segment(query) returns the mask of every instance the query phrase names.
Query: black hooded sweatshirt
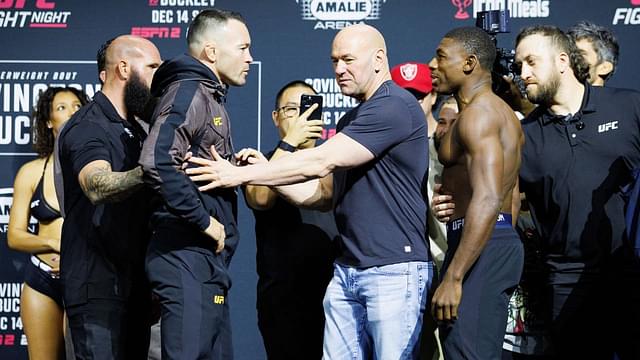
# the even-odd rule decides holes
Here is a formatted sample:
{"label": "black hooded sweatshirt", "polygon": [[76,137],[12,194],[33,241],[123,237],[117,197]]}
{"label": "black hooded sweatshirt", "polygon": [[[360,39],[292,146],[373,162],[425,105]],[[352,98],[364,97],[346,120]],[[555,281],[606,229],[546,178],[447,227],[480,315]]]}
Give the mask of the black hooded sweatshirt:
{"label": "black hooded sweatshirt", "polygon": [[[164,62],[155,73],[151,87],[152,95],[157,99],[151,120],[151,130],[144,144],[140,158],[140,163],[144,171],[144,181],[156,191],[155,208],[151,221],[152,228],[157,229],[163,226],[186,226],[185,230],[197,230],[196,234],[206,229],[209,224],[209,216],[215,217],[226,229],[225,248],[222,255],[227,266],[237,246],[239,235],[237,229],[237,194],[235,188],[216,189],[201,193],[195,184],[181,169],[186,153],[191,151],[194,156],[211,159],[210,146],[214,145],[219,155],[233,162],[233,150],[229,118],[223,105],[225,101],[226,89],[211,70],[195,58],[185,54]],[[216,246],[215,241],[205,236],[189,236],[187,231],[185,239],[176,239],[177,242],[183,241],[185,247],[195,246],[213,251]]]}

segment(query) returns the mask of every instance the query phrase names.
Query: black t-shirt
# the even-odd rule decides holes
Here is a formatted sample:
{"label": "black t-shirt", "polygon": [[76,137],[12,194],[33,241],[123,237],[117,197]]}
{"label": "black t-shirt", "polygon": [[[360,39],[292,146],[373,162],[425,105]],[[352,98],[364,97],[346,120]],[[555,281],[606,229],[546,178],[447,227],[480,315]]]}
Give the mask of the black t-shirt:
{"label": "black t-shirt", "polygon": [[430,257],[426,237],[426,205],[422,191],[422,185],[428,173],[428,140],[425,116],[414,96],[389,80],[381,85],[372,97],[347,113],[339,122],[337,130],[366,147],[375,157],[371,162],[349,170],[334,173],[334,198],[336,223],[342,239],[342,253],[336,261],[340,264],[362,268],[412,261],[427,261]]}
{"label": "black t-shirt", "polygon": [[142,189],[121,202],[93,205],[84,194],[78,182],[78,174],[83,167],[93,161],[102,160],[109,162],[113,171],[124,172],[136,167],[144,135],[143,131],[120,117],[111,103],[102,93],[97,92],[93,101],[82,108],[66,124],[59,137],[59,156],[64,184],[65,221],[63,225],[61,247],[61,277],[65,285],[65,305],[81,304],[92,298],[121,299],[128,295],[134,273],[137,277],[144,270],[142,261],[148,238],[147,231],[149,192]]}
{"label": "black t-shirt", "polygon": [[542,239],[543,254],[552,271],[567,272],[598,271],[616,250],[624,249],[625,237],[624,209],[625,202],[620,188],[629,180],[630,170],[640,165],[640,93],[634,91],[602,87],[593,87],[586,85],[581,111],[571,117],[555,116],[541,106],[522,122],[525,136],[520,173],[520,188],[526,195],[538,230]]}
{"label": "black t-shirt", "polygon": [[332,212],[323,212],[297,208],[278,197],[273,207],[268,210],[254,210],[257,254],[256,259],[257,271],[259,276],[258,287],[258,295],[283,291],[282,301],[287,301],[286,297],[297,296],[286,289],[297,288],[303,288],[307,283],[308,287],[321,288],[322,294],[332,274],[332,267],[339,238]]}

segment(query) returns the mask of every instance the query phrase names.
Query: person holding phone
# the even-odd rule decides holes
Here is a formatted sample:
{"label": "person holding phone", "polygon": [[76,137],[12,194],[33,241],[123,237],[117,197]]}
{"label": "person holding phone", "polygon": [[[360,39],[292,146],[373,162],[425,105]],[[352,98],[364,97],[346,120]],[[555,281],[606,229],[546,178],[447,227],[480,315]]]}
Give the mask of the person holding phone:
{"label": "person holding phone", "polygon": [[[334,247],[338,240],[338,233],[332,213],[299,208],[289,203],[275,191],[267,186],[248,185],[245,190],[245,197],[254,214],[256,223],[257,270],[258,274],[257,297],[258,324],[269,359],[282,359],[321,358],[324,321],[322,302],[324,293],[333,273]],[[309,116],[301,116],[304,109],[317,102],[314,98],[322,99],[308,83],[298,80],[287,84],[278,92],[272,117],[281,139],[275,149],[267,154],[268,159],[274,160],[295,151],[313,148],[322,131],[321,110],[320,106]]]}
{"label": "person holding phone", "polygon": [[312,112],[307,119],[312,120],[323,119],[322,114],[323,101],[323,97],[319,95],[311,94],[303,94],[300,98],[300,114],[304,113],[308,109],[314,104],[317,104],[317,106]]}

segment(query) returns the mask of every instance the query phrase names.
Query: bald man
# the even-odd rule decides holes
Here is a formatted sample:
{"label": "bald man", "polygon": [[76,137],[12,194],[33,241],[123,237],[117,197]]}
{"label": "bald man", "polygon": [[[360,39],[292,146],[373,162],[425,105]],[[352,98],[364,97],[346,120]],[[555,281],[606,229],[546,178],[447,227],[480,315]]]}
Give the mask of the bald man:
{"label": "bald man", "polygon": [[106,50],[103,90],[95,94],[92,102],[85,106],[72,117],[61,132],[59,138],[59,156],[63,179],[65,220],[62,231],[61,260],[61,276],[64,286],[64,303],[70,326],[77,359],[129,359],[146,358],[149,338],[148,312],[150,295],[144,274],[144,257],[148,236],[145,231],[148,214],[148,194],[142,190],[142,171],[137,163],[145,134],[133,117],[141,115],[150,95],[149,88],[153,74],[161,61],[158,49],[146,39],[125,35],[113,40]]}
{"label": "bald man", "polygon": [[[326,322],[324,336],[324,359],[362,358],[397,359],[416,358],[422,319],[433,270],[426,239],[426,207],[421,189],[427,172],[428,147],[425,115],[415,97],[391,81],[384,38],[375,28],[360,23],[341,30],[334,38],[331,55],[336,79],[343,94],[357,99],[361,103],[339,121],[337,134],[318,147],[297,151],[269,162],[240,167],[235,166],[214,153],[214,161],[192,157],[191,161],[203,166],[187,170],[197,180],[211,181],[201,189],[252,184],[274,186],[280,194],[298,206],[328,210],[333,209],[341,240],[341,251],[334,265],[334,274],[325,294],[324,303]],[[250,149],[239,152],[241,159],[253,159]],[[309,116],[314,106],[301,116]]]}

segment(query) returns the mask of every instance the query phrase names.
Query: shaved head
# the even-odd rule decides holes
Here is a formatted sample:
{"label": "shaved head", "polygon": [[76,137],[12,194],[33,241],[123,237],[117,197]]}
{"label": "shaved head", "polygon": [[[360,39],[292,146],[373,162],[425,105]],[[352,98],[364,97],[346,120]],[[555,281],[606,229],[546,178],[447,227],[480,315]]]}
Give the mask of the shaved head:
{"label": "shaved head", "polygon": [[160,66],[162,60],[158,49],[152,42],[144,38],[130,35],[121,35],[112,40],[106,49],[104,57],[104,70],[100,72],[100,78],[104,83],[102,91],[115,106],[121,116],[125,118],[129,115],[140,116],[145,105],[150,97],[150,87],[155,70]]}
{"label": "shaved head", "polygon": [[368,99],[384,81],[391,79],[388,62],[386,45],[383,35],[372,26],[364,24],[356,24],[345,28],[338,32],[333,41],[331,56],[337,81],[343,94],[362,100]]}
{"label": "shaved head", "polygon": [[340,41],[348,41],[358,45],[365,49],[373,50],[374,49],[382,49],[386,55],[387,50],[384,38],[380,32],[375,28],[369,25],[363,24],[355,24],[345,28],[338,32],[334,40],[334,43]]}
{"label": "shaved head", "polygon": [[146,54],[157,54],[157,58],[160,59],[159,51],[153,43],[146,39],[131,35],[122,35],[114,39],[107,48],[105,62],[105,68],[108,68],[123,60],[127,61],[131,61],[134,59],[143,57]]}

